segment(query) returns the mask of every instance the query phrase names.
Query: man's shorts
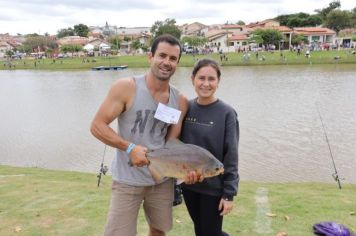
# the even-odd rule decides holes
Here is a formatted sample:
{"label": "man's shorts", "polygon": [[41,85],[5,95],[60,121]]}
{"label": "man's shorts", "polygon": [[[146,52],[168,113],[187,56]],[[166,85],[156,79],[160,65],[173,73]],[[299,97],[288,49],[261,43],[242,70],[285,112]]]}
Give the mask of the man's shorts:
{"label": "man's shorts", "polygon": [[112,191],[111,202],[108,216],[108,220],[105,231],[105,236],[135,236],[137,233],[137,219],[140,206],[143,200],[143,206],[147,222],[153,228],[166,232],[172,228],[172,205],[174,196],[173,185],[173,180],[171,179],[157,185],[144,187],[138,186],[133,186],[113,181],[112,186]]}

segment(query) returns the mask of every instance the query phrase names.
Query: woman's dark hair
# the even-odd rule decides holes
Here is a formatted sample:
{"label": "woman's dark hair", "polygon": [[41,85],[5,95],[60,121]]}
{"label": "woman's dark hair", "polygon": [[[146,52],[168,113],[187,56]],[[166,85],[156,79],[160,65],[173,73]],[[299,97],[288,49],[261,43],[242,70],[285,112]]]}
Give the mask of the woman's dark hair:
{"label": "woman's dark hair", "polygon": [[220,80],[221,72],[220,68],[217,62],[211,59],[206,58],[198,61],[195,65],[192,72],[192,76],[195,77],[198,71],[203,67],[209,66],[216,70],[217,76]]}
{"label": "woman's dark hair", "polygon": [[180,58],[182,53],[182,47],[178,39],[175,37],[169,34],[163,34],[154,39],[154,40],[151,47],[151,51],[152,55],[154,55],[157,49],[159,43],[164,42],[168,43],[173,46],[178,45],[180,49],[180,52],[178,60],[178,62]]}

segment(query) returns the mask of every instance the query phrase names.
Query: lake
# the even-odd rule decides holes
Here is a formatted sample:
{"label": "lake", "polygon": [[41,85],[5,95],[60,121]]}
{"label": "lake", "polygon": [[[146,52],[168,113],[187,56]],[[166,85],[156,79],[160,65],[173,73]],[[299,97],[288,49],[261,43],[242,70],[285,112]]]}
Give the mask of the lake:
{"label": "lake", "polygon": [[[242,181],[277,182],[333,182],[334,167],[318,113],[319,109],[330,145],[335,164],[343,183],[356,183],[356,65],[313,65],[309,66],[270,66],[226,67],[222,68],[222,78],[218,92],[218,97],[233,106],[238,112],[240,125],[239,170]],[[94,138],[89,131],[91,121],[96,111],[106,95],[112,83],[120,78],[144,73],[146,68],[117,71],[0,71],[0,164],[6,165],[90,172],[98,172],[104,151],[104,145]],[[194,93],[190,78],[191,68],[179,68],[172,79],[172,83],[188,97],[193,99]],[[104,163],[109,166],[115,153],[114,148],[106,148]],[[112,128],[117,126],[113,121]]]}

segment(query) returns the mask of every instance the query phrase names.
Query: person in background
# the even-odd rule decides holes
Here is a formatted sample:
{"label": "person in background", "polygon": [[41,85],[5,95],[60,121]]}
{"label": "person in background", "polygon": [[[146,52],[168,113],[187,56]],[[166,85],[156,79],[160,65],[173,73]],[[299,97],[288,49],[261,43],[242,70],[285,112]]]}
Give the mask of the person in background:
{"label": "person in background", "polygon": [[183,122],[180,140],[186,143],[197,145],[206,149],[211,152],[214,156],[224,164],[224,174],[219,176],[204,179],[203,181],[190,185],[182,183],[182,193],[189,213],[193,221],[196,236],[219,236],[228,234],[222,231],[223,216],[230,213],[234,205],[233,198],[237,194],[239,178],[238,169],[238,152],[239,130],[239,124],[236,111],[230,106],[217,98],[215,94],[221,79],[221,72],[217,63],[210,59],[202,59],[196,63],[192,72],[191,79],[197,95],[197,97],[189,101],[189,109]]}
{"label": "person in background", "polygon": [[[166,140],[170,138],[175,138],[179,136],[183,117],[186,113],[188,101],[177,89],[171,86],[169,82],[176,69],[181,56],[181,46],[179,41],[171,35],[163,35],[156,38],[153,43],[148,57],[151,67],[145,75],[123,78],[114,83],[104,101],[97,112],[91,126],[91,131],[93,135],[104,143],[118,149],[112,164],[112,175],[113,179],[111,201],[105,233],[106,236],[135,236],[137,232],[137,216],[142,202],[149,229],[149,236],[162,236],[172,228],[173,180],[167,178],[158,184],[154,181],[147,167],[149,163],[146,157],[146,151],[164,147]],[[163,116],[155,116],[161,104],[161,114],[170,114],[171,109],[182,111],[180,116],[173,116],[173,123],[167,123]],[[193,183],[197,181],[197,174],[193,172],[187,174],[186,183]],[[116,117],[118,121],[118,132],[114,131],[109,125]]]}

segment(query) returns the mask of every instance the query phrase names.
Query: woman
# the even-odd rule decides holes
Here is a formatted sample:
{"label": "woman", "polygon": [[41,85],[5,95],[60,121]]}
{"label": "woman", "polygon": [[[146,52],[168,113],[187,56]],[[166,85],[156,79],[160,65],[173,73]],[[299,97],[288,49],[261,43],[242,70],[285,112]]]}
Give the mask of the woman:
{"label": "woman", "polygon": [[233,207],[233,198],[237,193],[237,188],[239,180],[238,169],[238,153],[239,125],[236,112],[233,108],[214,96],[220,81],[221,72],[217,63],[210,59],[203,59],[198,61],[193,69],[191,79],[197,95],[197,97],[189,102],[189,108],[182,127],[181,140],[185,143],[195,144],[208,150],[218,159],[224,164],[224,174],[219,176],[204,179],[201,183],[190,185],[183,184],[182,189],[185,202],[189,213],[194,223],[195,232],[196,236],[213,236],[228,235],[222,231],[222,226],[223,216],[229,214]]}

